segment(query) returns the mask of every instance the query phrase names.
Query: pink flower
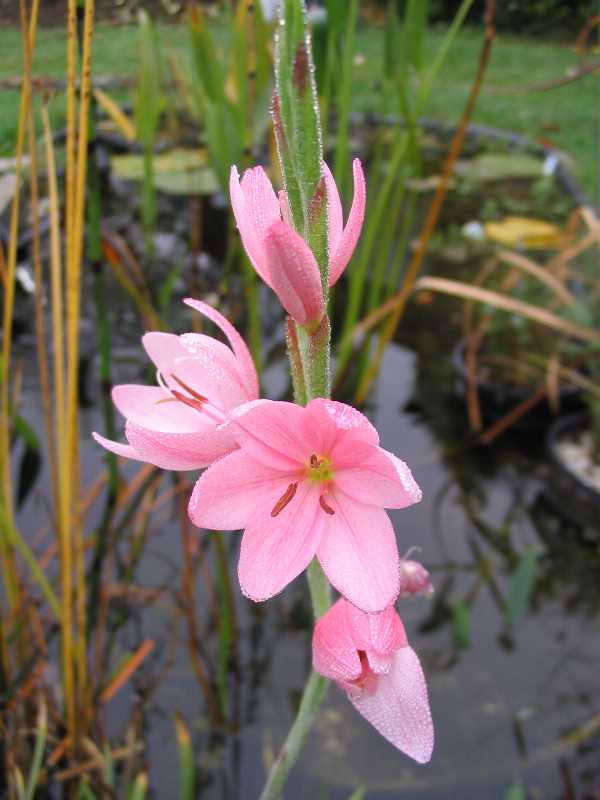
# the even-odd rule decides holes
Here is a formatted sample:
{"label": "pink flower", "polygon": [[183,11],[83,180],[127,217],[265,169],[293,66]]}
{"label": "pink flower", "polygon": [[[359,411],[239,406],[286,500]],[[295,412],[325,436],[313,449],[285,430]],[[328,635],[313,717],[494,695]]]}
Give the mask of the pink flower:
{"label": "pink flower", "polygon": [[198,527],[227,530],[244,528],[238,572],[242,591],[254,601],[263,601],[278,593],[307,567],[316,554],[331,583],[346,597],[365,611],[381,611],[396,599],[400,586],[398,550],[393,528],[384,508],[403,508],[421,500],[421,493],[407,465],[379,446],[379,435],[363,414],[346,404],[317,398],[304,407],[287,402],[263,401],[232,416],[231,432],[240,448],[212,465],[198,480],[189,503],[189,516]]}
{"label": "pink flower", "polygon": [[[303,324],[320,321],[325,311],[320,273],[315,257],[303,238],[291,227],[287,198],[284,191],[277,197],[263,168],[259,166],[246,171],[240,181],[236,166],[231,169],[230,186],[231,201],[236,221],[246,252],[258,274],[275,291],[286,310],[298,323]],[[329,286],[333,285],[343,272],[356,246],[364,218],[366,195],[365,182],[360,161],[356,158],[353,163],[354,183],[354,197],[347,223],[344,228],[341,202],[335,182],[328,167],[323,162],[323,170],[327,192],[329,229]]]}
{"label": "pink flower", "polygon": [[232,349],[221,342],[204,334],[189,333],[181,336],[159,332],[147,333],[143,338],[144,347],[157,368],[159,386],[117,385],[112,392],[113,403],[127,419],[125,431],[128,444],[111,441],[95,433],[94,437],[102,446],[118,455],[153,464],[164,469],[189,470],[204,467],[238,446],[227,426],[231,411],[243,404],[258,398],[258,377],[248,348],[233,326],[217,311],[205,303],[187,298],[184,302],[215,323],[227,337]]}
{"label": "pink flower", "polygon": [[421,764],[429,762],[433,748],[434,736],[425,678],[418,658],[408,643],[403,625],[393,606],[378,614],[366,614],[340,598],[316,624],[313,636],[313,666],[318,673],[334,681],[344,690],[355,707],[376,729],[379,733],[396,747]]}
{"label": "pink flower", "polygon": [[406,595],[431,597],[434,593],[434,588],[431,581],[429,573],[422,564],[413,560],[401,559],[400,564],[401,586],[401,595]]}

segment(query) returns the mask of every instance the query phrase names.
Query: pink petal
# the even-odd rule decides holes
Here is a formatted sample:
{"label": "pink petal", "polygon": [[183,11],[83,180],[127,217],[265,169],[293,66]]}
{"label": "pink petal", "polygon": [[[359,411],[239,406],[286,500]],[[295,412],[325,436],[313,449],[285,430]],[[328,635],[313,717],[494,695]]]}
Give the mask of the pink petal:
{"label": "pink petal", "polygon": [[350,699],[357,709],[376,729],[379,733],[396,747],[419,763],[425,763],[430,760],[434,742],[433,726],[430,711],[426,683],[418,657],[410,647],[406,646],[396,651],[392,668],[389,673],[378,676],[376,691],[372,694],[362,691],[348,693]]}
{"label": "pink petal", "polygon": [[280,219],[280,209],[279,200],[265,171],[260,165],[245,171],[241,181],[241,187],[246,203],[246,210],[252,225],[257,234],[257,240],[262,240],[268,228],[276,221]]}
{"label": "pink petal", "polygon": [[367,654],[367,658],[370,669],[376,675],[389,673],[393,665],[393,655],[381,655],[370,650]]}
{"label": "pink petal", "polygon": [[92,435],[96,442],[98,443],[107,450],[121,457],[123,457],[138,461],[145,461],[137,451],[130,445],[110,440],[93,431]]}
{"label": "pink petal", "polygon": [[280,220],[269,227],[264,240],[264,244],[267,260],[271,286],[278,296],[283,306],[293,319],[300,324],[321,320],[325,310],[319,268],[312,252],[303,239],[295,230]]}
{"label": "pink petal", "polygon": [[[328,222],[329,230],[328,245],[330,255],[335,253],[343,232],[343,213],[341,201],[335,180],[327,164],[322,161],[322,171],[324,175],[326,183],[328,210]],[[330,279],[330,286],[332,284]]]}
{"label": "pink petal", "polygon": [[279,470],[264,465],[251,458],[245,451],[237,450],[219,460],[207,469],[196,483],[189,503],[188,512],[191,520],[198,527],[220,530],[235,530],[243,528],[260,508],[269,513],[292,481],[299,479],[292,474],[286,475]]}
{"label": "pink petal", "polygon": [[144,335],[142,342],[149,356],[155,364],[169,387],[185,393],[179,381],[183,381],[192,389],[222,409],[232,408],[250,399],[240,376],[240,371],[234,355],[228,347],[214,338],[201,334],[188,334],[180,336],[159,332],[152,332]]}
{"label": "pink petal", "polygon": [[388,508],[404,508],[421,500],[421,492],[406,464],[381,448],[374,448],[369,458],[362,461],[356,466],[350,466],[335,470],[335,484],[346,494],[363,503]]}
{"label": "pink petal", "polygon": [[238,569],[240,583],[243,593],[253,601],[262,601],[270,598],[279,592],[305,569],[313,558],[320,541],[323,529],[322,519],[324,515],[318,503],[318,489],[313,485],[306,482],[300,484],[292,501],[275,517],[261,509],[245,529],[242,539]]}
{"label": "pink petal", "polygon": [[334,285],[342,274],[354,251],[360,235],[364,219],[366,200],[366,186],[361,163],[358,158],[353,160],[354,194],[352,205],[346,226],[334,249],[330,248],[329,271],[329,286]]}
{"label": "pink petal", "polygon": [[121,414],[134,423],[155,431],[175,433],[183,432],[187,433],[205,431],[215,427],[214,423],[200,412],[188,407],[171,396],[167,391],[160,387],[134,385],[116,385],[112,392],[112,400]]}
{"label": "pink petal", "polygon": [[313,666],[318,673],[333,680],[343,682],[355,680],[361,675],[362,665],[347,622],[346,611],[347,602],[341,597],[316,623],[314,629],[312,642]]}
{"label": "pink petal", "polygon": [[279,204],[269,180],[261,167],[246,171],[241,182],[235,165],[231,170],[230,181],[230,194],[233,211],[243,244],[249,258],[257,272],[266,283],[270,286],[270,278],[262,245],[262,241],[266,228],[280,217]]}
{"label": "pink petal", "polygon": [[125,430],[128,441],[139,455],[140,459],[164,469],[183,471],[199,469],[207,466],[236,447],[235,442],[226,426],[214,427],[203,433],[173,433],[152,431],[128,421]]}
{"label": "pink petal", "polygon": [[[321,398],[317,398],[309,403],[306,408],[307,417],[306,426],[312,428],[319,437],[320,454],[330,455],[336,464],[341,460],[345,462],[347,455],[358,442],[364,442],[371,445],[379,445],[379,436],[376,430],[365,416],[350,405],[339,402]],[[350,463],[355,463],[351,457]]]}
{"label": "pink petal", "polygon": [[324,533],[317,554],[327,576],[336,589],[352,603],[362,610],[369,613],[379,612],[393,604],[399,594],[399,559],[394,531],[387,514],[381,509],[360,503],[336,490],[335,495],[327,495],[326,500],[335,513],[331,515],[323,513],[326,517]]}
{"label": "pink petal", "polygon": [[211,306],[201,301],[190,298],[186,298],[183,302],[207,318],[217,326],[227,338],[237,361],[239,373],[246,391],[248,401],[258,398],[259,392],[259,382],[258,377],[251,354],[245,342],[233,325],[219,312]]}
{"label": "pink petal", "polygon": [[369,652],[373,651],[382,656],[388,656],[392,654],[399,648],[407,645],[407,639],[403,624],[394,607],[390,606],[380,613],[374,614],[368,614],[355,607],[350,603],[346,602],[346,624],[350,631],[356,650],[363,650]]}
{"label": "pink petal", "polygon": [[293,403],[282,401],[264,401],[252,405],[242,413],[235,414],[232,418],[232,432],[239,446],[254,459],[268,466],[288,472],[303,466],[308,462],[312,453],[311,442],[305,438],[304,418],[306,409]]}
{"label": "pink petal", "polygon": [[[192,356],[182,337],[162,332],[151,332],[143,335],[142,342],[148,355],[154,363],[168,386],[179,391],[184,391],[179,383],[173,376],[184,382],[195,391],[223,409],[223,401],[229,396],[227,390],[231,391],[235,397],[234,405],[246,401],[245,393],[240,387],[233,354],[229,351],[230,364],[226,357],[228,350],[226,346],[216,340],[212,340],[212,344],[198,351],[196,357]],[[222,347],[220,352],[214,345]]]}

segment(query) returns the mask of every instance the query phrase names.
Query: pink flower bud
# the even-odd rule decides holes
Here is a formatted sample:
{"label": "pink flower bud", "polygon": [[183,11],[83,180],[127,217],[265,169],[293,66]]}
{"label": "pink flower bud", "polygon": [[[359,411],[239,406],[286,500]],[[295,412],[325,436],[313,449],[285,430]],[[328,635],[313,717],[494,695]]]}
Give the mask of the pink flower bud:
{"label": "pink flower bud", "polygon": [[434,588],[431,582],[429,573],[418,561],[402,559],[400,562],[400,576],[401,586],[400,595],[421,596],[431,597],[434,592]]}

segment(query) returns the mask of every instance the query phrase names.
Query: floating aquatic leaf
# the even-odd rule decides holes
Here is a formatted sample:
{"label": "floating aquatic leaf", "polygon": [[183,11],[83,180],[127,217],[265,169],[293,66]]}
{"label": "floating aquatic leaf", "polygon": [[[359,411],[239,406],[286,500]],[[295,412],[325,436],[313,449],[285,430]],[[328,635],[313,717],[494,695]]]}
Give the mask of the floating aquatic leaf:
{"label": "floating aquatic leaf", "polygon": [[[208,164],[206,151],[198,149],[176,149],[155,157],[153,161],[154,175],[154,184],[157,189],[166,193],[176,195],[206,195],[211,194],[218,190],[219,185],[215,174]],[[111,160],[111,164],[114,175],[123,180],[140,181],[144,179],[144,167],[143,156],[134,154],[114,156]]]}
{"label": "floating aquatic leaf", "polygon": [[563,240],[563,235],[561,229],[555,225],[546,221],[533,218],[517,216],[508,216],[497,222],[488,222],[484,224],[484,230],[488,239],[510,247],[520,247],[528,249],[543,249],[559,247]]}
{"label": "floating aquatic leaf", "polygon": [[511,179],[532,179],[542,177],[544,173],[544,161],[531,155],[520,153],[483,153],[468,160],[458,161],[454,171],[465,180],[476,182],[490,182]]}

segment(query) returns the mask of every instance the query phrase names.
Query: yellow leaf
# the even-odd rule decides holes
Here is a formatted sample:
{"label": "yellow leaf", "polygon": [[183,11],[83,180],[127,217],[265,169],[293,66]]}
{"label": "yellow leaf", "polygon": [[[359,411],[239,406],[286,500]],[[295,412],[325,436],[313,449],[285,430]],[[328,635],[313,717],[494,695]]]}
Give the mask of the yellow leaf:
{"label": "yellow leaf", "polygon": [[497,222],[489,222],[484,224],[484,230],[488,239],[509,247],[519,247],[532,250],[541,249],[558,248],[561,244],[563,237],[561,229],[552,223],[533,218],[517,216],[508,216]]}
{"label": "yellow leaf", "polygon": [[134,123],[108,95],[99,88],[94,88],[94,96],[99,105],[107,114],[128,141],[133,141],[136,139],[136,129]]}

